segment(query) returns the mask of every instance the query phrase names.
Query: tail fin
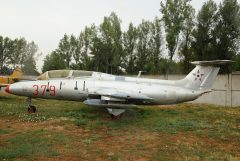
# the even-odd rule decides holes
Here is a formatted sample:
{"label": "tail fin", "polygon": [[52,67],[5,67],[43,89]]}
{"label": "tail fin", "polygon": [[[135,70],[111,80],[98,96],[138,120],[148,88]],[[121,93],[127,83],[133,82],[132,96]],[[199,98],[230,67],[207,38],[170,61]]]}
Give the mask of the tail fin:
{"label": "tail fin", "polygon": [[211,89],[215,79],[216,79],[218,73],[220,68],[219,65],[233,62],[234,61],[226,60],[217,60],[213,61],[196,61],[191,63],[196,65],[196,66],[185,78],[183,81],[186,88],[188,88],[196,90],[209,90]]}
{"label": "tail fin", "polygon": [[16,78],[20,79],[21,78],[23,74],[21,69],[17,67],[10,76],[14,78]]}

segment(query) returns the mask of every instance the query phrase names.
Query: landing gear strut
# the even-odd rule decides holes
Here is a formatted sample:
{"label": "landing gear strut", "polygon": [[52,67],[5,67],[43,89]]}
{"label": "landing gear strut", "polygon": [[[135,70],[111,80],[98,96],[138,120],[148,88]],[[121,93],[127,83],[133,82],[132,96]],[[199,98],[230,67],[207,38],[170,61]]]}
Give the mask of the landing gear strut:
{"label": "landing gear strut", "polygon": [[35,113],[36,112],[36,108],[33,104],[32,106],[32,101],[30,97],[29,98],[28,97],[26,101],[28,105],[27,108],[28,113]]}

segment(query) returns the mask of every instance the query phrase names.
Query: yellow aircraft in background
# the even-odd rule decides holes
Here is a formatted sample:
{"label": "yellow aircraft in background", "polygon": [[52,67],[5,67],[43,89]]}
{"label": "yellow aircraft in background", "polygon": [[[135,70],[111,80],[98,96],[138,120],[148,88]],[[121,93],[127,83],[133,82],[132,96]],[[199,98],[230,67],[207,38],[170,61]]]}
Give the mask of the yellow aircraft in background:
{"label": "yellow aircraft in background", "polygon": [[3,87],[5,87],[9,85],[10,84],[17,82],[21,79],[23,74],[21,69],[20,68],[16,68],[11,75],[5,76],[0,76],[0,88]]}

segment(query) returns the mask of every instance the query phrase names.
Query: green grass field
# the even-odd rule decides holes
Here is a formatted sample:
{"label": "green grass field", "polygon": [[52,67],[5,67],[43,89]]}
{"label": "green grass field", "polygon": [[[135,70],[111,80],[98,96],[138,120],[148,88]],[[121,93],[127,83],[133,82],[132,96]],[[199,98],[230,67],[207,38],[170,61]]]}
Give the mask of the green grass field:
{"label": "green grass field", "polygon": [[0,160],[101,160],[115,160],[119,161],[132,160],[165,160],[227,160],[234,161],[240,160],[240,107],[232,108],[219,106],[196,104],[182,104],[170,106],[141,106],[138,108],[128,110],[119,120],[112,120],[110,116],[105,109],[102,109],[86,106],[79,102],[48,100],[39,99],[33,100],[33,104],[37,106],[37,113],[29,115],[26,111],[26,102],[24,97],[19,97],[1,94],[0,97]]}

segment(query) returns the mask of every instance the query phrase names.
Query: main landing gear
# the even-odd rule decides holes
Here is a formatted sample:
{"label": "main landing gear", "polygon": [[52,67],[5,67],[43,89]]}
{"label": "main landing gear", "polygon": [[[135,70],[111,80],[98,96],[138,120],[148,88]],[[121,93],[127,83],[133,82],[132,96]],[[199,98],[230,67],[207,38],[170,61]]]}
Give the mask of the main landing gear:
{"label": "main landing gear", "polygon": [[26,101],[28,105],[27,108],[28,113],[35,113],[36,112],[36,108],[33,104],[32,106],[32,101],[30,97],[29,98],[28,97]]}

